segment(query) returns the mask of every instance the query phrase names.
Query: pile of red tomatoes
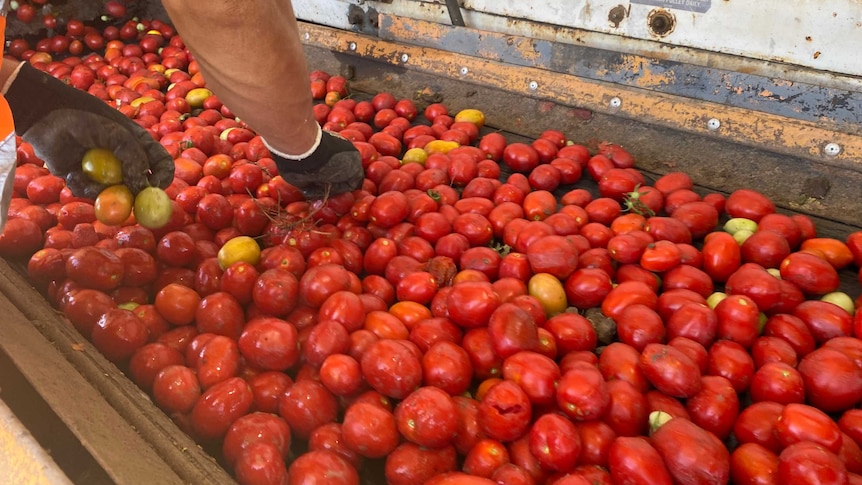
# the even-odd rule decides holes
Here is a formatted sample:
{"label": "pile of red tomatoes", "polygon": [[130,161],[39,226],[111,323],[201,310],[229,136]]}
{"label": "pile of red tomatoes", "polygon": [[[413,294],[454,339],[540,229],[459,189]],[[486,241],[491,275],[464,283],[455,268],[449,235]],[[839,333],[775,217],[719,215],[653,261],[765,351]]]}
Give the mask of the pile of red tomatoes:
{"label": "pile of red tomatoes", "polygon": [[[145,391],[183,430],[210,449],[241,484],[355,483],[385,479],[390,484],[857,484],[862,483],[862,341],[855,272],[862,266],[862,231],[839,238],[821,237],[809,217],[782,213],[761,193],[743,188],[726,196],[697,190],[688,174],[676,172],[649,179],[620,144],[579,145],[554,129],[529,142],[514,142],[485,126],[484,113],[474,109],[451,113],[442,103],[422,106],[386,93],[351,95],[347,79],[315,70],[309,80],[319,123],[351,139],[361,154],[367,175],[360,190],[310,202],[281,178],[261,139],[210,92],[191,55],[169,25],[155,21],[101,30],[70,20],[62,33],[33,45],[13,39],[7,52],[112,104],[159,139],[176,160],[175,180],[168,190],[174,210],[168,225],[151,231],[130,220],[113,227],[97,221],[92,201],[75,198],[23,141],[19,146],[14,199],[0,244],[4,257],[26,261],[29,278],[92,344]],[[258,244],[225,245],[246,235]]]}

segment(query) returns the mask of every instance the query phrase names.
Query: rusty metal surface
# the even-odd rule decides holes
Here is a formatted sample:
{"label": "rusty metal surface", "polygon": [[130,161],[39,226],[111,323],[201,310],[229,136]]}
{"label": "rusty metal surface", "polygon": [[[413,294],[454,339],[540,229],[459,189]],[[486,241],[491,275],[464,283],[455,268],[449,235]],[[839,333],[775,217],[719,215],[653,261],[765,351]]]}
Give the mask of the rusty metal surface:
{"label": "rusty metal surface", "polygon": [[[0,329],[0,354],[8,359],[74,437],[78,444],[100,467],[102,478],[78,482],[93,485],[108,483],[138,485],[145,476],[147,483],[174,484],[225,484],[234,483],[231,477],[152,403],[146,395],[110,363],[59,314],[53,311],[41,295],[31,288],[24,277],[0,258],[0,309],[5,317]],[[53,452],[59,454],[75,450],[58,449]]]}
{"label": "rusty metal surface", "polygon": [[[408,69],[569,106],[719,139],[791,156],[805,158],[820,164],[862,172],[862,137],[842,132],[827,122],[808,122],[716,103],[618,85],[530,67],[512,65],[427,47],[407,45],[331,28],[301,23],[300,28],[305,44],[387,63],[393,68]],[[836,149],[830,157],[824,153],[830,145]]]}
{"label": "rusty metal surface", "polygon": [[380,14],[378,37],[390,41],[440,49],[514,65],[539,68],[595,80],[753,110],[810,122],[828,122],[851,133],[862,134],[862,93],[845,89],[839,89],[713,67],[708,67],[585,46],[450,26],[437,23],[385,14]]}

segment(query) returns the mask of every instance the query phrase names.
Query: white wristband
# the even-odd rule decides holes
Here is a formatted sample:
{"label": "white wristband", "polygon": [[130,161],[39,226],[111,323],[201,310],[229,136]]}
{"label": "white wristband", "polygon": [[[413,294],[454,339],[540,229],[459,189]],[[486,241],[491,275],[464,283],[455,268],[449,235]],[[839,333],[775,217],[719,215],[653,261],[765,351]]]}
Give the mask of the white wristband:
{"label": "white wristband", "polygon": [[264,145],[274,154],[285,159],[298,161],[306,158],[312,154],[319,146],[322,138],[322,130],[319,124],[315,123],[317,129],[315,141],[311,147],[305,153],[297,155],[290,155],[279,151],[273,148],[266,140],[262,138]]}

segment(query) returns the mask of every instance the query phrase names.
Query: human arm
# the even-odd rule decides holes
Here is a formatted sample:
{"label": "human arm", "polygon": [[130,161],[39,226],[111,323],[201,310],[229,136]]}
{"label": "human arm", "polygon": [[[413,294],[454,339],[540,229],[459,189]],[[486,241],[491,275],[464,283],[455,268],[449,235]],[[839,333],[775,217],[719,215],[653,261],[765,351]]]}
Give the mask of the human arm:
{"label": "human arm", "polygon": [[240,118],[263,137],[273,153],[281,175],[302,190],[308,197],[319,198],[330,188],[333,194],[358,188],[364,178],[359,155],[350,142],[329,133],[322,133],[313,115],[306,62],[299,36],[298,26],[290,0],[266,0],[239,2],[228,0],[211,0],[192,2],[181,0],[167,0],[163,3],[174,25],[198,63],[208,87]]}

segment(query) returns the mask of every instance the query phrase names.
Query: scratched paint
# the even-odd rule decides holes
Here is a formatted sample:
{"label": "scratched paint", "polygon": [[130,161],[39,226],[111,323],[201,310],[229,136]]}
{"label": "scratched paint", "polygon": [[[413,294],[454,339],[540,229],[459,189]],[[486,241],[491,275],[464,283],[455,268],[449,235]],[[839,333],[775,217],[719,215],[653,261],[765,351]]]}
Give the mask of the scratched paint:
{"label": "scratched paint", "polygon": [[524,37],[485,32],[389,15],[381,15],[380,37],[388,40],[432,47],[521,66],[542,68],[590,79],[754,110],[806,121],[825,121],[850,131],[862,130],[862,93],[740,72],[699,65],[593,48],[586,46],[532,39]]}
{"label": "scratched paint", "polygon": [[[399,55],[406,52],[411,60],[406,67],[422,72],[461,80],[481,86],[522,94],[571,106],[708,136],[717,136],[723,139],[776,152],[818,161],[820,163],[862,172],[862,137],[839,130],[825,123],[796,120],[781,116],[664,93],[644,90],[543,69],[507,64],[502,67],[500,62],[428,47],[406,45],[310,24],[302,24],[303,32],[310,32],[308,43],[333,51],[400,65]],[[838,143],[843,149],[837,156],[830,158],[821,155],[823,146],[828,142]],[[709,132],[706,121],[716,117],[723,122],[719,133]],[[609,102],[615,96],[624,100],[620,108],[610,110]],[[540,88],[532,93],[527,86],[534,80]],[[356,52],[347,51],[346,45],[355,41]],[[463,66],[467,73],[460,73]]]}

